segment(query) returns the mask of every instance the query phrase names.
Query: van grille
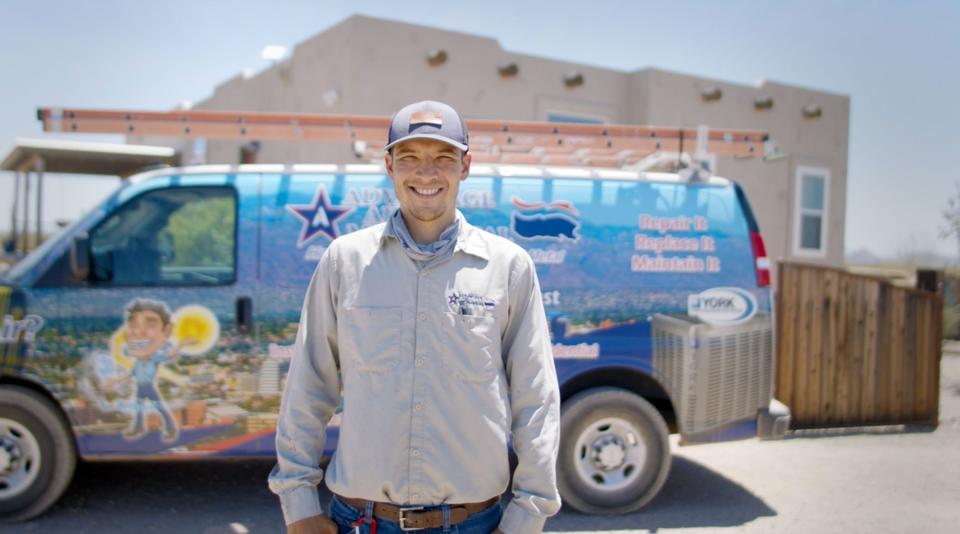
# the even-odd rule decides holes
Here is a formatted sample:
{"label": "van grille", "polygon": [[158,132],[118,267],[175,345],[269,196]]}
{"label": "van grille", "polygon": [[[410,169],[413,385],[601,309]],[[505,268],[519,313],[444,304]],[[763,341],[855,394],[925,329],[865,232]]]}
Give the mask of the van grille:
{"label": "van grille", "polygon": [[652,319],[654,344],[653,358],[654,374],[667,389],[676,409],[681,434],[687,436],[707,433],[721,429],[728,424],[756,418],[759,409],[766,408],[772,395],[773,331],[768,317],[756,318],[744,324],[728,326],[715,326],[657,314]]}

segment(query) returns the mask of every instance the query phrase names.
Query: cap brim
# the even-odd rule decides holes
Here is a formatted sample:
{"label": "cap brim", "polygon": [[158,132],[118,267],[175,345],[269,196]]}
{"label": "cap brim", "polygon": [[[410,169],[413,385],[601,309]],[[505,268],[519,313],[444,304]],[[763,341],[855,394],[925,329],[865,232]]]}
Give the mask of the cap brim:
{"label": "cap brim", "polygon": [[384,150],[388,150],[394,146],[405,141],[415,139],[431,139],[445,143],[461,150],[465,152],[468,151],[468,146],[457,142],[447,137],[435,134],[413,134],[400,138],[385,146]]}

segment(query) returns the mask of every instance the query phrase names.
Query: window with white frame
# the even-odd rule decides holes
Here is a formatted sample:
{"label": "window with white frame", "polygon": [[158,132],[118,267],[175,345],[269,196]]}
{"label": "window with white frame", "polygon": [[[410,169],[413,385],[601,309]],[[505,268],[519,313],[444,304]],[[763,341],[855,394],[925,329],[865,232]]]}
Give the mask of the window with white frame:
{"label": "window with white frame", "polygon": [[794,249],[796,254],[822,256],[826,255],[827,231],[827,219],[829,199],[828,195],[830,176],[829,170],[824,168],[806,167],[797,167],[796,176],[794,239]]}

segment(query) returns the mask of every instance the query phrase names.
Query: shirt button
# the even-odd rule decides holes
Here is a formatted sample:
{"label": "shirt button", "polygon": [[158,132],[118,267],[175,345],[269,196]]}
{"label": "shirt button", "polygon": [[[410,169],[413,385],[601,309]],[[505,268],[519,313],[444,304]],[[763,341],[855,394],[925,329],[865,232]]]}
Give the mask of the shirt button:
{"label": "shirt button", "polygon": [[426,314],[423,312],[422,312],[418,314],[420,321],[426,321]]}
{"label": "shirt button", "polygon": [[422,409],[422,405],[419,403],[418,403],[414,405],[414,408],[416,411],[420,411]]}
{"label": "shirt button", "polygon": [[425,360],[422,358],[417,358],[416,360],[416,364],[417,366],[421,366],[424,364]]}
{"label": "shirt button", "polygon": [[419,494],[413,494],[412,493],[411,498],[414,503],[418,501],[419,499]]}
{"label": "shirt button", "polygon": [[[413,450],[412,451],[412,455],[419,458],[420,454],[419,450],[415,449]],[[414,497],[416,497],[415,495]]]}

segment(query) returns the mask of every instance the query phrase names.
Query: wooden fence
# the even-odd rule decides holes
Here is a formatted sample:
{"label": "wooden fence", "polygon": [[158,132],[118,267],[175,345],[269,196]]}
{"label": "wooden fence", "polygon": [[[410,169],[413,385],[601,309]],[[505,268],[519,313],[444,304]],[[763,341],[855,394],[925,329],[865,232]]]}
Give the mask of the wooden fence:
{"label": "wooden fence", "polygon": [[921,424],[936,425],[938,420],[942,298],[939,294],[922,290],[896,287],[880,278],[852,274],[837,268],[782,262],[779,268],[777,308],[777,346],[776,397],[791,408],[793,428],[808,428],[892,424]]}

